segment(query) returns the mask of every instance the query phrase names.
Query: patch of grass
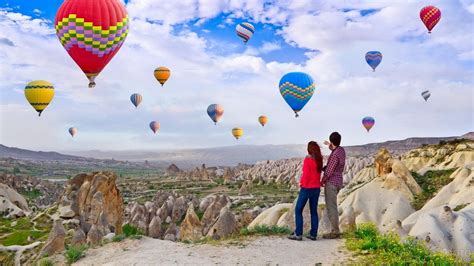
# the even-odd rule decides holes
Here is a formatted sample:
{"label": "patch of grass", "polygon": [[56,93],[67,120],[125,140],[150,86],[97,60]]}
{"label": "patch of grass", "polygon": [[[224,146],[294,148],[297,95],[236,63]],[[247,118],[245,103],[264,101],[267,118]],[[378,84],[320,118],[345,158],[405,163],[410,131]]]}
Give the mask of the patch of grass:
{"label": "patch of grass", "polygon": [[30,201],[34,200],[43,195],[41,191],[37,189],[34,189],[30,191],[21,191],[21,194],[29,201]]}
{"label": "patch of grass", "polygon": [[362,255],[357,258],[356,264],[377,265],[449,265],[462,264],[462,260],[458,259],[454,255],[430,251],[423,243],[411,238],[402,242],[396,234],[380,234],[377,228],[374,224],[361,224],[352,232],[345,235],[346,241],[346,245],[349,250],[355,251]]}
{"label": "patch of grass", "polygon": [[460,211],[461,210],[468,205],[470,204],[466,203],[465,204],[461,204],[456,206],[453,210],[456,211]]}
{"label": "patch of grass", "polygon": [[204,212],[199,209],[198,208],[195,212],[197,216],[199,219],[200,220],[201,220],[204,214]]}
{"label": "patch of grass", "polygon": [[46,258],[41,258],[41,259],[37,261],[36,265],[39,266],[52,266],[54,265],[52,261],[49,258],[45,257]]}
{"label": "patch of grass", "polygon": [[428,201],[443,187],[451,182],[453,180],[449,177],[454,171],[456,169],[450,169],[448,170],[433,170],[427,171],[424,175],[420,175],[415,172],[412,172],[412,175],[417,183],[421,186],[422,192],[414,196],[414,199],[412,203],[413,208],[417,210],[421,209],[425,204]]}
{"label": "patch of grass", "polygon": [[18,245],[25,245],[29,244],[28,238],[29,236],[34,240],[38,240],[46,237],[48,232],[30,230],[32,231],[24,230],[20,230],[22,231],[15,231],[0,240],[0,243],[5,246]]}
{"label": "patch of grass", "polygon": [[261,235],[265,236],[274,235],[280,235],[291,234],[291,230],[287,227],[274,226],[260,225],[259,225],[252,228],[247,228],[249,227],[243,228],[241,229],[240,234],[245,236],[254,235]]}
{"label": "patch of grass", "polygon": [[127,237],[133,236],[136,235],[143,235],[143,231],[134,226],[129,224],[126,224],[122,226],[123,234]]}
{"label": "patch of grass", "polygon": [[69,265],[70,264],[71,264],[78,261],[81,258],[85,256],[85,254],[84,254],[87,249],[87,247],[86,245],[82,245],[76,246],[71,245],[67,247],[64,254]]}
{"label": "patch of grass", "polygon": [[113,242],[119,242],[123,241],[126,237],[124,234],[118,234],[120,235],[115,235],[112,239]]}

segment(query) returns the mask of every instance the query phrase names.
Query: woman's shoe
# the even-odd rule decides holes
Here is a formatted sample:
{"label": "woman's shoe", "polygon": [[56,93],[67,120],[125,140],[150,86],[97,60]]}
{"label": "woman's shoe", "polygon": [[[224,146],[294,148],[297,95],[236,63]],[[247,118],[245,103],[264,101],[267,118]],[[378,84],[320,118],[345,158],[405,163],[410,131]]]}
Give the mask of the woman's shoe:
{"label": "woman's shoe", "polygon": [[307,238],[313,241],[316,241],[317,239],[317,237],[316,236],[312,236],[309,234],[305,236]]}
{"label": "woman's shoe", "polygon": [[302,236],[297,236],[297,235],[293,233],[294,234],[289,235],[288,238],[288,239],[293,240],[301,241],[302,240]]}

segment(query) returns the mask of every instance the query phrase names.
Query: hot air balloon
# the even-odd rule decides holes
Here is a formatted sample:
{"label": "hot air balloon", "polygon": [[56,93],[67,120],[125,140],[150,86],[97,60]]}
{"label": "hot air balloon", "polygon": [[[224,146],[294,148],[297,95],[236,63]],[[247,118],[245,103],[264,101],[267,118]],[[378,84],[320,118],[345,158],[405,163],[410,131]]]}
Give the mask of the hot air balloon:
{"label": "hot air balloon", "polygon": [[142,101],[142,96],[140,94],[136,93],[135,93],[130,96],[130,99],[132,103],[135,107],[138,107]]}
{"label": "hot air balloon", "polygon": [[74,127],[70,127],[68,131],[71,136],[74,137],[77,132],[77,129]]}
{"label": "hot air balloon", "polygon": [[262,117],[261,115],[258,119],[259,123],[263,126],[265,126],[265,125],[268,121],[268,120],[267,116],[262,115]]}
{"label": "hot air balloon", "polygon": [[376,51],[370,51],[366,53],[365,58],[370,67],[374,70],[372,71],[375,72],[376,67],[381,63],[382,59],[382,55],[380,52]]}
{"label": "hot air balloon", "polygon": [[255,29],[253,25],[249,23],[245,22],[241,23],[236,26],[236,30],[237,36],[241,38],[243,41],[245,45],[248,41],[253,35],[255,31]]}
{"label": "hot air balloon", "polygon": [[156,134],[156,133],[160,128],[160,123],[156,121],[151,121],[149,125],[151,130]]}
{"label": "hot air balloon", "polygon": [[161,85],[162,87],[165,83],[169,78],[170,76],[170,71],[168,68],[164,67],[159,67],[154,70],[154,75],[155,77]]}
{"label": "hot air balloon", "polygon": [[243,137],[243,133],[244,133],[242,128],[237,127],[232,129],[232,135],[238,140],[242,135]]}
{"label": "hot air balloon", "polygon": [[281,79],[279,83],[279,89],[282,96],[287,103],[292,109],[295,113],[295,117],[299,117],[298,113],[306,104],[311,98],[314,92],[315,88],[315,84],[312,78],[308,74],[300,72],[291,72],[284,75]]}
{"label": "hot air balloon", "polygon": [[425,101],[429,100],[428,99],[431,95],[430,91],[428,90],[424,91],[421,93],[421,94]]}
{"label": "hot air balloon", "polygon": [[223,116],[224,110],[222,106],[218,104],[210,104],[207,109],[207,113],[214,123],[217,124],[217,123],[221,118]]}
{"label": "hot air balloon", "polygon": [[79,66],[90,81],[89,88],[95,87],[95,79],[120,49],[129,31],[128,15],[124,6],[121,1],[113,0],[65,0],[57,12],[55,20],[55,25],[56,33],[62,44],[72,58]]}
{"label": "hot air balloon", "polygon": [[41,80],[36,80],[28,83],[24,90],[25,96],[27,100],[38,113],[39,116],[52,100],[54,96],[54,88],[52,84],[47,81]]}
{"label": "hot air balloon", "polygon": [[431,33],[431,31],[439,21],[441,17],[441,12],[437,7],[433,6],[426,6],[420,10],[420,18],[428,30],[428,33]]}
{"label": "hot air balloon", "polygon": [[370,116],[366,117],[365,117],[362,119],[362,123],[365,128],[367,131],[368,133],[372,127],[373,127],[375,123],[375,119],[372,117],[368,117]]}

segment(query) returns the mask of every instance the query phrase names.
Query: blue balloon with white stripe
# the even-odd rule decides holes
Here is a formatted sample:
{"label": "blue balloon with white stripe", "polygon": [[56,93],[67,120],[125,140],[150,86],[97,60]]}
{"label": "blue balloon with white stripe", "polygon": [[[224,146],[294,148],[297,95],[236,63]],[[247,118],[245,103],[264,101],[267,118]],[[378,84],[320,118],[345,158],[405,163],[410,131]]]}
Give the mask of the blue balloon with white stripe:
{"label": "blue balloon with white stripe", "polygon": [[368,64],[373,70],[375,73],[375,70],[382,60],[382,53],[381,53],[378,51],[370,51],[366,53],[365,57],[366,61]]}
{"label": "blue balloon with white stripe", "polygon": [[241,38],[245,44],[248,42],[248,41],[253,35],[255,31],[255,29],[253,25],[249,23],[245,22],[244,22],[242,23],[241,23],[236,26],[236,30],[237,36]]}

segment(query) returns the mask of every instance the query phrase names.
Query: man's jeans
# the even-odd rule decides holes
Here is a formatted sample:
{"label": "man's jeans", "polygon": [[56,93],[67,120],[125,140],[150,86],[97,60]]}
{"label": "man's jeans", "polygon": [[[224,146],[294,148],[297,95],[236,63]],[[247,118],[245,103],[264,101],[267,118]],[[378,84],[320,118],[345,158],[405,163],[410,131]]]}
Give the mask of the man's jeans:
{"label": "man's jeans", "polygon": [[310,235],[316,238],[318,228],[319,220],[317,211],[319,195],[320,195],[320,188],[310,188],[312,189],[305,188],[301,188],[299,194],[296,205],[295,210],[295,220],[296,228],[294,233],[298,236],[301,236],[303,232],[303,211],[306,204],[309,199],[309,204],[311,216],[311,228]]}
{"label": "man's jeans", "polygon": [[337,201],[337,195],[339,191],[340,190],[333,185],[329,183],[326,183],[324,189],[325,202],[329,220],[331,225],[331,233],[340,233],[339,226],[339,219]]}

